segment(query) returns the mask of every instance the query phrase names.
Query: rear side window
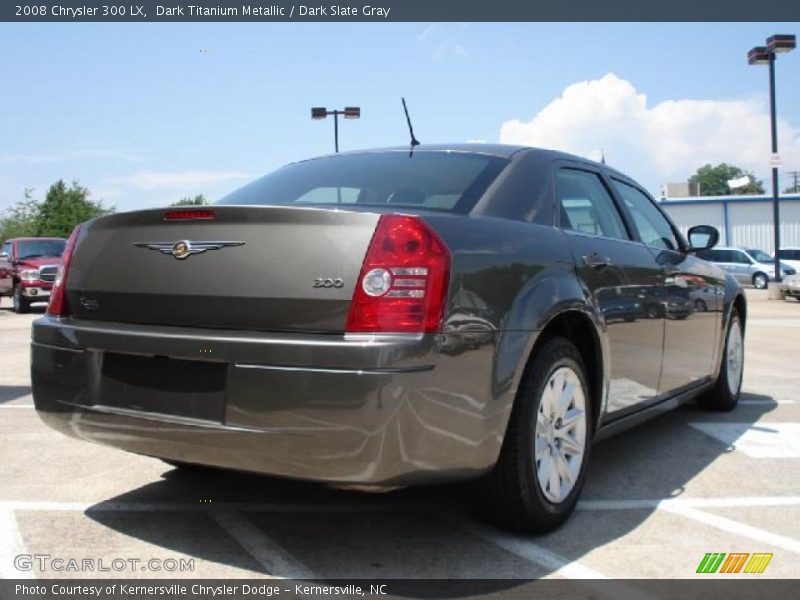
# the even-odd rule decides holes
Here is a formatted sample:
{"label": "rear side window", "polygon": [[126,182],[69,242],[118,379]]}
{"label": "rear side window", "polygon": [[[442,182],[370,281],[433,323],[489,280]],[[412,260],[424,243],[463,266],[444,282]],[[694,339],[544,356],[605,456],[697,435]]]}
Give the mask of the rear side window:
{"label": "rear side window", "polygon": [[562,228],[589,234],[620,239],[629,239],[622,220],[611,196],[599,176],[595,173],[573,169],[559,169],[557,176],[557,195],[560,206]]}
{"label": "rear side window", "polygon": [[469,212],[487,188],[508,163],[508,159],[480,154],[417,151],[410,156],[408,152],[383,152],[327,157],[289,165],[263,177],[219,200],[217,204],[238,205],[319,206],[383,206],[417,208],[463,213]]}
{"label": "rear side window", "polygon": [[632,216],[636,228],[639,234],[641,241],[648,245],[670,250],[679,250],[680,246],[668,221],[656,207],[648,196],[636,188],[614,178],[613,183]]}

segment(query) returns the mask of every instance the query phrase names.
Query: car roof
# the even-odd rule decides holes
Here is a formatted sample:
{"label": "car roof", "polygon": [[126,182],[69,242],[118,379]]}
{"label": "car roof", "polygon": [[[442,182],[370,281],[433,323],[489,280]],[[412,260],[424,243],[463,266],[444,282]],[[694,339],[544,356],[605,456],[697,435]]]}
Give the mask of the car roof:
{"label": "car roof", "polygon": [[31,241],[65,241],[67,238],[53,237],[19,237],[17,238],[12,238],[6,241],[8,242]]}
{"label": "car roof", "polygon": [[[453,143],[449,144],[420,144],[413,149],[413,153],[456,153],[479,154],[509,159],[519,153],[534,153],[543,159],[560,159],[577,161],[601,166],[600,164],[585,158],[559,151],[526,146],[494,143]],[[296,162],[303,162],[325,158],[332,158],[342,156],[352,156],[381,153],[411,152],[410,146],[394,146],[380,148],[356,150],[323,155]],[[614,170],[608,169],[613,172],[627,178],[625,175]]]}

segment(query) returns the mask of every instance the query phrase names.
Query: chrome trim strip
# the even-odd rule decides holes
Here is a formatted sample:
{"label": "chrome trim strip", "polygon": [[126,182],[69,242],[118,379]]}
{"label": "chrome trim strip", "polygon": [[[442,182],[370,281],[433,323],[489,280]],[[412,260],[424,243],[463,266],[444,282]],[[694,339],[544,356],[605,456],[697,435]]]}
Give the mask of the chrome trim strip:
{"label": "chrome trim strip", "polygon": [[411,373],[421,372],[433,370],[434,365],[425,365],[412,367],[382,368],[367,368],[361,369],[326,367],[306,367],[256,364],[248,363],[234,363],[235,368],[282,371],[288,371],[312,373],[346,374],[363,375],[385,375]]}
{"label": "chrome trim strip", "polygon": [[59,403],[75,408],[97,413],[115,415],[159,422],[226,431],[239,431],[255,433],[271,433],[271,430],[226,425],[222,423],[189,417],[173,415],[113,407],[102,405],[86,405],[69,402],[62,400],[58,400]]}
{"label": "chrome trim strip", "polygon": [[65,346],[60,346],[31,341],[31,345],[50,349],[68,351],[78,353],[84,353],[85,349],[67,347]]}

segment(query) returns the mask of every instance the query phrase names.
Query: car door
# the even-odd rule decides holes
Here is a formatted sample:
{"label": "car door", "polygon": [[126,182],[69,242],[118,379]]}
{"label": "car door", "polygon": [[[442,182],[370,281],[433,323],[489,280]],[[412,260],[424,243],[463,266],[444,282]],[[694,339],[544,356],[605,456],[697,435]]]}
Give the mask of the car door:
{"label": "car door", "polygon": [[753,282],[752,277],[759,269],[758,267],[746,253],[740,250],[729,250],[731,263],[733,267],[732,273],[741,284],[752,285]]}
{"label": "car door", "polygon": [[10,292],[12,285],[12,261],[11,256],[12,244],[10,241],[0,246],[0,294],[4,295]]}
{"label": "car door", "polygon": [[662,277],[661,268],[644,245],[631,239],[631,233],[621,214],[605,179],[600,172],[587,165],[557,162],[556,167],[556,194],[559,223],[574,258],[578,275],[606,324],[609,353],[609,390],[604,420],[612,420],[656,398],[661,368],[663,340],[663,316],[656,296]]}
{"label": "car door", "polygon": [[613,184],[631,218],[639,238],[647,247],[660,267],[663,284],[664,330],[664,353],[659,388],[660,395],[669,395],[681,389],[707,379],[711,374],[722,308],[720,292],[724,287],[724,280],[704,261],[686,251],[686,246],[677,233],[675,228],[649,195],[631,182],[612,177]]}

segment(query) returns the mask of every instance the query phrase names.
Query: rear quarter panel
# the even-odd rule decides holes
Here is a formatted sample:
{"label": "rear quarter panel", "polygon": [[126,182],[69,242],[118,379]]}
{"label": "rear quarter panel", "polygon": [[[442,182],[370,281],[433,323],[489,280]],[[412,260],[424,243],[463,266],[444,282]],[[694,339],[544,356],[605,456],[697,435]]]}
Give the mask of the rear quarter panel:
{"label": "rear quarter panel", "polygon": [[[452,252],[452,265],[448,299],[436,370],[442,386],[429,391],[443,403],[487,419],[487,436],[493,437],[492,451],[498,453],[522,374],[539,332],[553,316],[567,309],[591,313],[591,308],[576,277],[573,259],[560,231],[552,227],[490,217],[430,216],[424,218],[437,230]],[[472,328],[463,328],[463,322],[471,323]],[[476,335],[475,329],[483,331],[483,335]]]}

